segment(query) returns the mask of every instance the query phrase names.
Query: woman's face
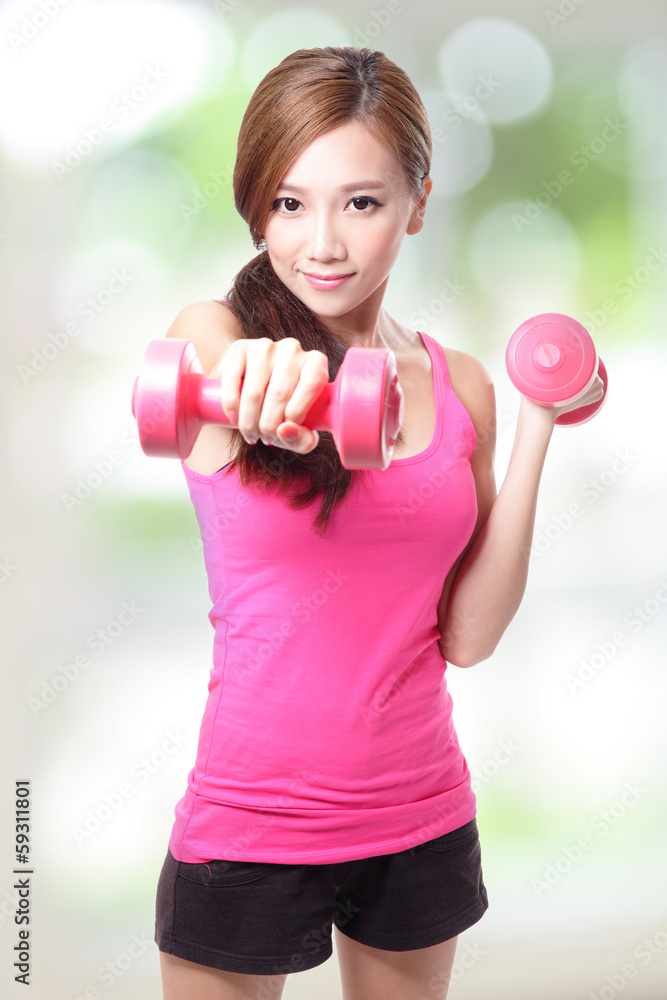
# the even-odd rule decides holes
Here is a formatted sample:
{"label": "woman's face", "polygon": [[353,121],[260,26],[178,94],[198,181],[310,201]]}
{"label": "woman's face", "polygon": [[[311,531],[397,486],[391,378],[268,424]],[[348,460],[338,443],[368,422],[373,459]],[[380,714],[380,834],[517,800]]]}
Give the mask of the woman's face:
{"label": "woman's face", "polygon": [[411,193],[399,160],[360,123],[352,121],[316,139],[292,165],[280,183],[264,232],[267,249],[274,270],[286,286],[317,315],[326,321],[341,319],[348,330],[365,329],[369,323],[374,324],[391,271],[405,235],[419,232],[430,182],[425,182],[423,195],[416,197]]}

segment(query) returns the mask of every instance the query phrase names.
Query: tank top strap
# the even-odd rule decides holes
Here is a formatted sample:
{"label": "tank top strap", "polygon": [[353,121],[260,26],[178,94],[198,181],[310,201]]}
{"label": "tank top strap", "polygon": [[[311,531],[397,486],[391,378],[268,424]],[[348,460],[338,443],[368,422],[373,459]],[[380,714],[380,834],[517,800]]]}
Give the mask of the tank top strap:
{"label": "tank top strap", "polygon": [[418,331],[419,335],[431,358],[436,406],[436,429],[435,438],[440,439],[443,431],[447,403],[451,400],[461,419],[462,431],[472,453],[476,445],[476,430],[467,410],[456,395],[452,385],[444,347],[439,341],[424,332]]}

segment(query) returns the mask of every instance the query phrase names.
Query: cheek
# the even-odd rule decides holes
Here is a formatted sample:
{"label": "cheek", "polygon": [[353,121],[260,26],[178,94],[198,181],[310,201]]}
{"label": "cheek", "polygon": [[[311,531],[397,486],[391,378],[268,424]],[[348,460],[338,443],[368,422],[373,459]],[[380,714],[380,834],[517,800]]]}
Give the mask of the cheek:
{"label": "cheek", "polygon": [[282,259],[291,255],[295,251],[298,241],[297,227],[293,225],[291,226],[285,226],[280,224],[281,219],[269,224],[265,228],[265,238],[270,259]]}
{"label": "cheek", "polygon": [[364,250],[368,255],[376,260],[378,268],[383,270],[393,265],[397,258],[404,238],[404,232],[394,226],[367,234]]}

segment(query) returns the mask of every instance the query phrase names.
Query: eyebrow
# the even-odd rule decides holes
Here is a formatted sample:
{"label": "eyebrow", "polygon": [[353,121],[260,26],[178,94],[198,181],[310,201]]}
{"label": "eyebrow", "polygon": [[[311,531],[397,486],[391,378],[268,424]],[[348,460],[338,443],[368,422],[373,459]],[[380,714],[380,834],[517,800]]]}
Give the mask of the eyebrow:
{"label": "eyebrow", "polygon": [[[376,190],[385,188],[385,182],[378,180],[364,180],[341,186],[338,190],[344,193],[348,193],[358,190]],[[296,186],[288,184],[280,184],[277,190],[285,191],[296,194],[302,194],[306,193],[305,189],[300,188]]]}

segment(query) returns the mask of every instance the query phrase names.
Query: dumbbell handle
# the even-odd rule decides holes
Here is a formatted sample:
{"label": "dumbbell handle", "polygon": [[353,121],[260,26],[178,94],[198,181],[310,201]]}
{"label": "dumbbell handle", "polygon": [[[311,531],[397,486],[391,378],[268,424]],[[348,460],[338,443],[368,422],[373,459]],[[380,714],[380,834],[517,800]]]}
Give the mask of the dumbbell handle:
{"label": "dumbbell handle", "polygon": [[[197,373],[191,373],[188,383],[188,404],[191,396],[196,410],[203,422],[217,424],[231,427],[233,426],[227,413],[223,409],[220,397],[220,380]],[[326,384],[300,423],[312,430],[328,430],[333,424],[337,397],[340,391],[340,380]]]}

